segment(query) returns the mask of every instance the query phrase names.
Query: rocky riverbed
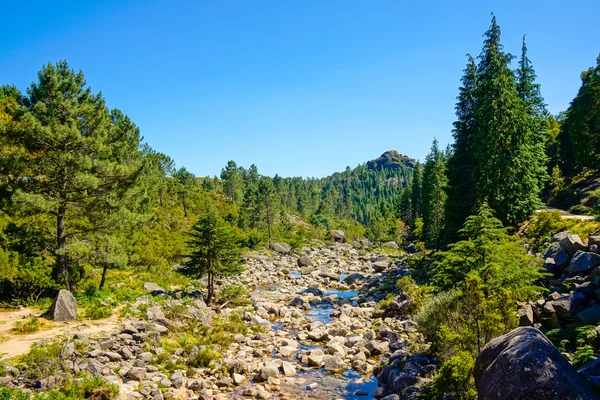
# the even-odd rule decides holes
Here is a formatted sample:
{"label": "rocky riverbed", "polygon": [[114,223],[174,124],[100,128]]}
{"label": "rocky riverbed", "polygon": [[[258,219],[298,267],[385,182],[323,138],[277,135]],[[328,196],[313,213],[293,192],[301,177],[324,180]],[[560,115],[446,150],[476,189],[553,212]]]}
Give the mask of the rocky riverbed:
{"label": "rocky riverbed", "polygon": [[[189,289],[171,292],[150,284],[146,285],[149,293],[132,304],[120,330],[104,337],[77,335],[62,344],[61,356],[71,372],[84,371],[118,385],[121,399],[153,398],[209,399],[252,398],[311,399],[418,398],[419,387],[433,376],[437,368],[436,360],[424,354],[411,354],[427,348],[413,321],[402,313],[407,299],[400,292],[384,309],[377,306],[399,277],[408,274],[407,265],[384,254],[364,251],[342,243],[302,248],[301,255],[293,254],[285,244],[275,244],[272,251],[246,256],[246,269],[241,275],[222,284],[241,284],[249,289],[251,304],[247,306],[205,306],[201,291]],[[221,350],[223,358],[215,364],[203,365],[196,362],[211,346],[185,346],[189,339],[181,331],[199,332],[237,314],[252,329],[235,334],[234,340]],[[58,374],[33,381],[25,371],[12,368],[2,382],[10,386],[48,390],[65,378]]]}

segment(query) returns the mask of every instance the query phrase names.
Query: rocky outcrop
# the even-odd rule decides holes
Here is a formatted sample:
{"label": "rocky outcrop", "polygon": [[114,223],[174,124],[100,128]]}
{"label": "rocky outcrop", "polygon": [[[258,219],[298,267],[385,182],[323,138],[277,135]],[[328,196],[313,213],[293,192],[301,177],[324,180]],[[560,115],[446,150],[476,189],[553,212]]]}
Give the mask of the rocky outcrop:
{"label": "rocky outcrop", "polygon": [[57,295],[51,307],[49,312],[53,320],[58,321],[62,321],[66,322],[75,321],[77,318],[77,304],[76,300],[72,294],[68,291],[62,288]]}
{"label": "rocky outcrop", "polygon": [[292,249],[291,246],[285,243],[271,243],[270,248],[274,251],[281,254],[290,254]]}
{"label": "rocky outcrop", "polygon": [[551,399],[580,400],[597,399],[598,396],[587,382],[583,379],[558,350],[538,329],[526,327],[520,327],[507,334],[493,340],[485,346],[477,358],[473,373],[480,400],[507,399]]}

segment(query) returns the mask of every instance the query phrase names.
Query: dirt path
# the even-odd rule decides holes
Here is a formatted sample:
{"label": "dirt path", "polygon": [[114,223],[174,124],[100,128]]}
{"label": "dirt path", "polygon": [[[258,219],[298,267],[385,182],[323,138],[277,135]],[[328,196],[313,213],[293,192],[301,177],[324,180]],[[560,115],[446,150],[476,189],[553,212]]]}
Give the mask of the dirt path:
{"label": "dirt path", "polygon": [[536,213],[543,212],[549,212],[558,211],[563,219],[578,219],[584,221],[592,221],[596,218],[594,216],[580,215],[578,215],[572,214],[567,211],[550,207],[544,207],[536,211]]}
{"label": "dirt path", "polygon": [[[76,321],[68,323],[51,321],[41,317],[41,312],[28,308],[18,310],[0,312],[0,358],[12,358],[16,356],[28,353],[33,343],[49,339],[53,339],[78,333],[89,335],[94,335],[115,330],[118,326],[118,317],[115,313],[107,319],[94,321]],[[41,330],[32,334],[16,335],[9,331],[14,327],[15,322],[20,321],[26,321],[35,316],[39,317],[42,324]]]}

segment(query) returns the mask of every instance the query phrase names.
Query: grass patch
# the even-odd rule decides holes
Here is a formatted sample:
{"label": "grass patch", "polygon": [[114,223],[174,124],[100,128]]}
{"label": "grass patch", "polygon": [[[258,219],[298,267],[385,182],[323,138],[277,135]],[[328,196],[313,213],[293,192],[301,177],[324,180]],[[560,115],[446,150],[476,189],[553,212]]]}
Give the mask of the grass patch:
{"label": "grass patch", "polygon": [[17,335],[25,335],[35,333],[39,331],[41,327],[41,323],[39,318],[35,317],[26,322],[20,321],[16,321],[10,332]]}

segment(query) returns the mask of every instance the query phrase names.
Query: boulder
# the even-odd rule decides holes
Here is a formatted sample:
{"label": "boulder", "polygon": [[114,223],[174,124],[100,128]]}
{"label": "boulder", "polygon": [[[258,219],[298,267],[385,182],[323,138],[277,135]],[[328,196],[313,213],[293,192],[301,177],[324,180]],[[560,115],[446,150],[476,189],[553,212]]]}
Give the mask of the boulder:
{"label": "boulder", "polygon": [[267,381],[269,377],[272,377],[277,378],[279,375],[278,365],[272,363],[268,363],[265,366],[260,368],[257,374],[254,378],[255,383],[256,382],[263,382]]}
{"label": "boulder", "polygon": [[551,238],[550,243],[560,243],[563,239],[567,238],[570,233],[568,231],[565,231],[554,234]]}
{"label": "boulder", "polygon": [[577,316],[579,319],[587,325],[595,325],[600,323],[600,306],[595,306],[586,309],[578,313]]}
{"label": "boulder", "polygon": [[344,232],[340,230],[330,230],[327,237],[337,243],[346,243],[347,239]]}
{"label": "boulder", "polygon": [[596,267],[600,265],[600,255],[592,252],[577,251],[573,257],[570,263],[565,272],[569,276],[573,276],[578,275],[582,276]]}
{"label": "boulder", "polygon": [[150,282],[146,282],[143,286],[145,291],[153,295],[157,295],[166,293],[164,289],[160,286],[154,283]]}
{"label": "boulder", "polygon": [[534,322],[534,318],[532,306],[529,304],[526,305],[520,308],[518,315],[519,321],[519,326],[532,326]]}
{"label": "boulder", "polygon": [[600,246],[600,237],[599,235],[595,235],[593,236],[589,236],[588,239],[588,245],[591,246]]}
{"label": "boulder", "polygon": [[50,314],[53,320],[58,321],[62,321],[66,322],[75,321],[77,317],[77,304],[76,300],[72,294],[68,291],[62,288],[57,295],[50,309]]}
{"label": "boulder", "polygon": [[373,268],[375,271],[376,272],[382,272],[386,270],[389,266],[389,263],[386,261],[378,261],[374,263],[373,264]]}
{"label": "boulder", "polygon": [[577,251],[586,251],[587,247],[581,240],[578,235],[572,234],[568,234],[559,242],[561,247],[567,252],[570,257],[574,256]]}
{"label": "boulder", "polygon": [[312,266],[313,264],[311,258],[306,255],[302,255],[297,259],[297,263],[299,267],[303,267]]}
{"label": "boulder", "polygon": [[587,382],[583,379],[552,343],[537,328],[525,327],[520,327],[489,342],[482,350],[476,360],[473,373],[480,400],[502,399],[552,399],[579,400],[598,399],[597,395]]}
{"label": "boulder", "polygon": [[342,281],[342,283],[344,283],[348,285],[352,285],[358,283],[363,282],[367,279],[366,278],[363,274],[356,272],[345,277]]}
{"label": "boulder", "polygon": [[325,356],[324,359],[324,363],[325,369],[326,371],[335,373],[343,371],[347,368],[345,363],[344,362],[341,357],[332,355],[333,356]]}
{"label": "boulder", "polygon": [[382,244],[381,243],[381,247],[391,249],[398,250],[399,248],[398,244],[394,241],[389,241]]}
{"label": "boulder", "polygon": [[406,247],[405,249],[408,253],[413,254],[417,252],[416,244],[412,243],[407,246]]}
{"label": "boulder", "polygon": [[292,249],[291,246],[285,243],[271,243],[270,248],[274,251],[281,254],[290,254]]}

